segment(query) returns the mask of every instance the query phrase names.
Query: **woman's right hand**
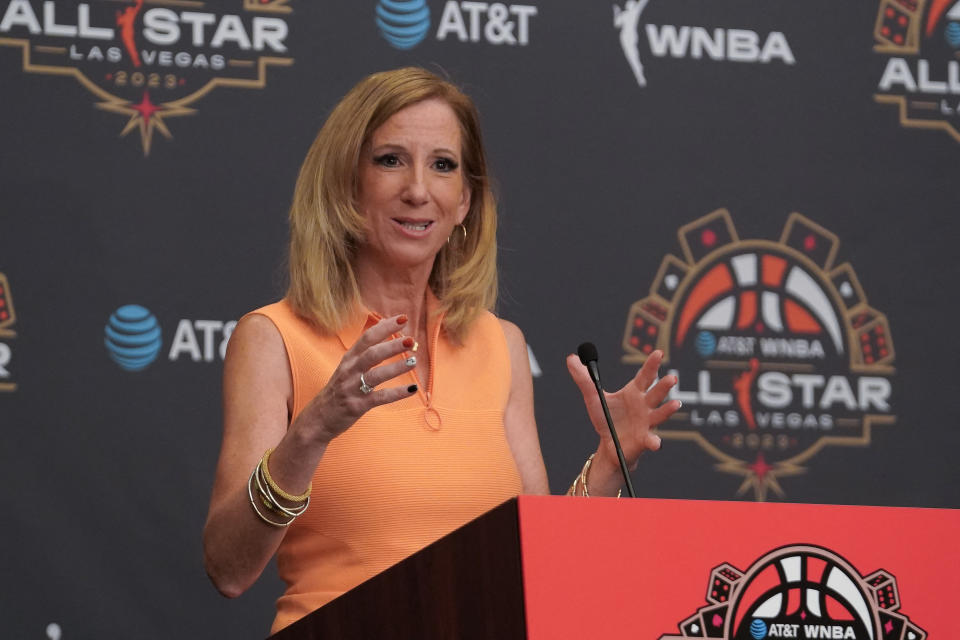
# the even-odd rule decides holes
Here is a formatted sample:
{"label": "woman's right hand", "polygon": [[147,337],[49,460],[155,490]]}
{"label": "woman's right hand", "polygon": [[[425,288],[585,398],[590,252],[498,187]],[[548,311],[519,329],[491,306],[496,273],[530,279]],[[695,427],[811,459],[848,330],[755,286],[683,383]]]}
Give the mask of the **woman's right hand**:
{"label": "woman's right hand", "polygon": [[[408,322],[406,316],[401,315],[384,319],[366,330],[345,354],[325,386],[302,411],[291,426],[291,430],[296,430],[307,440],[325,445],[348,429],[364,414],[372,408],[408,397],[417,391],[417,385],[402,385],[376,389],[380,385],[396,378],[415,367],[416,356],[384,364],[379,364],[414,347],[413,337],[390,338]],[[375,390],[364,392],[361,374],[366,384]]]}

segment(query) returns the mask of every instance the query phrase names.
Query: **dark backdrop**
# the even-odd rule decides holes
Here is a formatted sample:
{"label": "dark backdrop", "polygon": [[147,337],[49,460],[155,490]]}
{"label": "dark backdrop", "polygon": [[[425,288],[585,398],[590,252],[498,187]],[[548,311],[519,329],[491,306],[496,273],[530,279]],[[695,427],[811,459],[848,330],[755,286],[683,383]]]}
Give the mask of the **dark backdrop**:
{"label": "dark backdrop", "polygon": [[[946,82],[958,63],[950,14],[922,1],[915,12],[887,3],[765,0],[650,0],[632,30],[647,85],[632,74],[610,3],[548,2],[476,11],[477,41],[471,41],[469,3],[412,0],[430,10],[422,41],[403,51],[391,46],[374,21],[378,2],[146,2],[134,22],[135,47],[226,57],[237,62],[223,69],[133,67],[115,17],[133,1],[55,2],[55,24],[78,26],[78,4],[87,6],[93,27],[115,29],[110,40],[45,32],[42,2],[0,0],[0,145],[0,400],[3,543],[5,637],[260,637],[266,634],[280,588],[273,567],[237,602],[218,597],[202,570],[200,537],[219,443],[221,348],[231,320],[284,294],[286,215],[298,167],[330,108],[352,84],[369,72],[415,63],[440,71],[465,88],[479,105],[500,205],[501,315],[522,326],[542,374],[535,381],[538,424],[553,492],[563,492],[596,442],[562,358],[585,339],[597,343],[607,387],[621,386],[636,370],[624,330],[634,303],[649,296],[664,255],[683,256],[678,229],[726,208],[740,238],[776,242],[793,211],[821,226],[838,245],[833,266],[849,262],[894,351],[875,374],[891,382],[890,410],[869,430],[870,411],[847,411],[858,446],[826,446],[803,459],[800,472],[750,470],[762,453],[770,464],[812,451],[809,433],[785,452],[721,443],[741,473],[716,468],[724,460],[687,438],[698,428],[682,419],[665,426],[664,451],[645,457],[633,481],[645,497],[960,507],[957,467],[955,298],[959,139],[956,110],[960,88]],[[144,31],[144,12],[161,9],[238,15],[248,30],[257,16],[285,23],[284,50],[246,50],[235,40],[194,45],[187,27],[173,46],[150,43]],[[155,358],[138,371],[126,371],[110,359],[103,332],[112,313],[132,303],[149,310],[163,335]],[[903,58],[918,87],[901,78],[883,91],[879,81],[892,57]],[[94,46],[119,48],[121,61],[78,60]],[[673,29],[677,55],[659,55],[650,42]],[[691,48],[704,37],[724,40],[720,55]],[[770,59],[730,60],[729,40],[748,42],[740,57]],[[917,80],[920,59],[944,88]],[[853,350],[834,373],[857,376]],[[694,389],[698,370],[681,370],[683,389]],[[668,318],[659,345],[677,349]],[[883,101],[882,94],[904,97],[905,110]],[[708,437],[751,435],[741,426]],[[847,322],[843,333],[854,346],[860,334]],[[520,15],[526,16],[527,40],[519,42]],[[462,18],[467,41],[456,36],[457,16]],[[256,72],[262,56],[281,59]],[[139,69],[145,86],[130,87]]]}

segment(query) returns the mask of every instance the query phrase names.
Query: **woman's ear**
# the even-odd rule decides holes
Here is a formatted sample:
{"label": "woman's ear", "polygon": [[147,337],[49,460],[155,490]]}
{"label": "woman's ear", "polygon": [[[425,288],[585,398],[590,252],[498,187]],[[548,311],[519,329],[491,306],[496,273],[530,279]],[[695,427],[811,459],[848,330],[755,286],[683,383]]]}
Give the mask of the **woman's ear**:
{"label": "woman's ear", "polygon": [[462,193],[460,203],[459,201],[458,208],[457,223],[462,224],[470,208],[471,202],[471,190],[469,185],[465,182]]}

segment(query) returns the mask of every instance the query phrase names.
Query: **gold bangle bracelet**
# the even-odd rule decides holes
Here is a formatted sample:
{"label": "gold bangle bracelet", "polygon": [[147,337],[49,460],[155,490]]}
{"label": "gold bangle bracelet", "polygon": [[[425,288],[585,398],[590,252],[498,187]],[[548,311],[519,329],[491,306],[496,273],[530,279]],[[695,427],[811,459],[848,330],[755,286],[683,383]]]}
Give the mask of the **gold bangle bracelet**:
{"label": "gold bangle bracelet", "polygon": [[588,458],[583,467],[580,474],[579,479],[582,489],[582,497],[590,497],[587,482],[588,473],[593,461],[595,454],[591,454]]}
{"label": "gold bangle bracelet", "polygon": [[255,469],[257,487],[263,502],[270,510],[276,513],[293,519],[304,513],[309,505],[310,500],[309,496],[304,503],[295,507],[289,508],[282,505],[273,494],[269,485],[261,481],[263,475],[262,470],[262,464]]}
{"label": "gold bangle bracelet", "polygon": [[285,522],[277,522],[266,517],[257,506],[253,494],[252,487],[254,476],[257,472],[256,467],[248,480],[247,489],[248,487],[248,495],[251,506],[256,514],[262,521],[271,526],[279,528],[288,526],[294,520],[292,519]]}
{"label": "gold bangle bracelet", "polygon": [[[574,481],[567,493],[567,495],[583,497],[590,497],[587,483],[589,471],[592,465],[595,454],[591,454],[585,463],[580,473]],[[618,491],[616,498],[620,498],[622,493],[622,489]],[[579,483],[581,493],[577,494],[577,487]]]}
{"label": "gold bangle bracelet", "polygon": [[270,448],[263,455],[260,466],[264,478],[271,489],[278,495],[286,500],[293,502],[302,502],[309,498],[312,490],[312,483],[302,495],[293,495],[286,492],[278,486],[271,476],[269,472],[268,464],[269,458],[274,449]]}

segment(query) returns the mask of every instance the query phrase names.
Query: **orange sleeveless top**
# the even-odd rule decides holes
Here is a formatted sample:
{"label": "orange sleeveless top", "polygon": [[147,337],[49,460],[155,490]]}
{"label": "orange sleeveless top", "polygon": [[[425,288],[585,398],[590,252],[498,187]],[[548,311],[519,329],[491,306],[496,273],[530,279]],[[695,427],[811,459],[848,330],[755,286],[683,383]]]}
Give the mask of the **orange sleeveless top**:
{"label": "orange sleeveless top", "polygon": [[[510,387],[511,369],[507,343],[498,319],[486,311],[471,326],[462,345],[456,345],[446,338],[436,299],[428,293],[427,308],[431,379],[425,384],[411,371],[386,385],[419,384],[418,393],[397,402],[376,407],[330,443],[315,472],[310,507],[289,528],[277,552],[279,574],[288,586],[278,601],[273,633],[520,492],[521,481],[505,436],[503,418]],[[281,333],[293,375],[293,417],[322,389],[347,349],[380,317],[364,310],[336,334],[321,333],[296,315],[284,300],[254,311],[271,319]]]}

